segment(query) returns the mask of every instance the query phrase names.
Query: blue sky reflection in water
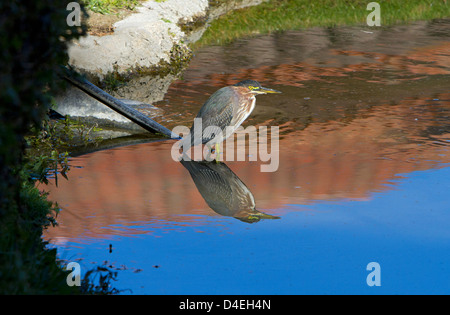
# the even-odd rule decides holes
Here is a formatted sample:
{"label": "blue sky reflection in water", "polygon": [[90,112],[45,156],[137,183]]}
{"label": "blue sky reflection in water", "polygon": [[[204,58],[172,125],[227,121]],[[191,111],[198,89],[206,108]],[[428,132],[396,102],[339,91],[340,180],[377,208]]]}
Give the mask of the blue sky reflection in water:
{"label": "blue sky reflection in water", "polygon": [[[218,88],[250,77],[284,93],[277,97],[258,97],[256,108],[246,124],[280,126],[280,169],[273,173],[261,173],[257,162],[226,162],[227,166],[242,180],[254,196],[257,209],[280,218],[249,224],[235,218],[219,215],[207,206],[186,169],[170,159],[171,142],[144,143],[90,153],[73,159],[74,168],[69,172],[69,180],[60,182],[58,187],[49,184],[50,196],[62,206],[58,227],[49,230],[45,236],[58,250],[60,257],[69,261],[80,259],[82,272],[103,264],[119,272],[113,285],[124,293],[143,294],[347,294],[414,294],[427,293],[450,294],[450,167],[450,154],[449,23],[444,21],[387,28],[368,34],[357,28],[319,29],[257,37],[251,40],[242,40],[227,46],[206,48],[199,51],[181,80],[174,82],[162,101],[154,104],[165,111],[163,124],[170,128],[180,124],[189,126],[202,103]],[[381,265],[381,287],[368,287],[366,265],[375,261]],[[250,48],[259,51],[255,60],[244,58]]]}
{"label": "blue sky reflection in water", "polygon": [[[309,206],[287,205],[290,209],[280,220],[269,220],[250,225],[228,217],[216,217],[194,216],[191,226],[168,222],[136,223],[135,228],[145,230],[148,234],[124,236],[115,236],[111,239],[88,239],[66,243],[60,252],[62,257],[69,256],[80,258],[82,267],[87,269],[105,261],[116,268],[125,270],[119,272],[117,282],[113,282],[117,289],[131,289],[134,294],[354,294],[450,294],[450,231],[448,227],[450,220],[447,198],[450,184],[450,167],[436,170],[413,172],[397,183],[395,189],[382,193],[375,193],[370,201],[319,202]],[[381,265],[381,287],[370,287],[366,284],[367,264],[374,261]],[[107,252],[109,244],[113,245],[112,253]],[[111,228],[121,229],[120,224]]]}

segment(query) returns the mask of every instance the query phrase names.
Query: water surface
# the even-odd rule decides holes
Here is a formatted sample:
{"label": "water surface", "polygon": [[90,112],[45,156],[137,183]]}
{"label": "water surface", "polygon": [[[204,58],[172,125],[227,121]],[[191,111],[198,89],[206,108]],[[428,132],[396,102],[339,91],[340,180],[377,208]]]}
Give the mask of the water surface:
{"label": "water surface", "polygon": [[[385,28],[336,28],[293,31],[241,40],[227,46],[203,48],[197,52],[183,78],[173,83],[163,101],[153,104],[166,112],[160,123],[170,128],[180,125],[189,126],[204,101],[218,88],[249,78],[258,80],[265,86],[280,90],[284,94],[258,96],[256,108],[244,126],[280,126],[279,167],[276,172],[260,172],[262,161],[235,161],[223,163],[184,165],[171,159],[172,140],[129,145],[73,157],[69,180],[45,187],[63,209],[57,218],[59,226],[48,230],[44,237],[58,248],[61,259],[80,261],[83,273],[101,264],[119,272],[114,286],[125,293],[142,294],[247,294],[354,293],[359,294],[450,293],[450,209],[449,205],[450,163],[450,22],[445,20]],[[367,286],[367,264],[377,261],[381,267],[381,287]],[[237,187],[247,196],[246,206],[226,206],[226,201],[233,201]],[[224,188],[211,192],[219,186],[198,175],[205,169],[218,178]],[[221,203],[211,198],[223,196]],[[257,209],[250,209],[253,201]]]}

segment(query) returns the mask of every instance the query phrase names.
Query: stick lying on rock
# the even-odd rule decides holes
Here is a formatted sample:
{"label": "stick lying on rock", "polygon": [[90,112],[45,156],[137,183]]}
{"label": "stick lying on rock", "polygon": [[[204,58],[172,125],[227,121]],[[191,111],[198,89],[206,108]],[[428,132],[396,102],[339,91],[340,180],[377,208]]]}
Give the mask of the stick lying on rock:
{"label": "stick lying on rock", "polygon": [[174,139],[180,139],[179,135],[172,134],[171,130],[168,129],[150,118],[107,93],[91,83],[76,73],[73,72],[65,67],[61,67],[60,75],[69,82],[115,111],[137,124],[148,131],[155,133],[160,133]]}

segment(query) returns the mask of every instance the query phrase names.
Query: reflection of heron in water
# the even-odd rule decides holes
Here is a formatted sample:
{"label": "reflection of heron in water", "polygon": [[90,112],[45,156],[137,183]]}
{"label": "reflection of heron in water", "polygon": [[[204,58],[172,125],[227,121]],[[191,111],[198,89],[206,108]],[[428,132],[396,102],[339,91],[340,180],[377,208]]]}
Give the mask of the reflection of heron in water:
{"label": "reflection of heron in water", "polygon": [[222,162],[219,163],[202,161],[203,162],[181,160],[182,164],[189,172],[198,190],[208,205],[216,212],[221,215],[233,217],[245,222],[252,223],[260,221],[262,219],[278,219],[279,217],[263,213],[255,209],[255,201],[253,195],[242,181]]}

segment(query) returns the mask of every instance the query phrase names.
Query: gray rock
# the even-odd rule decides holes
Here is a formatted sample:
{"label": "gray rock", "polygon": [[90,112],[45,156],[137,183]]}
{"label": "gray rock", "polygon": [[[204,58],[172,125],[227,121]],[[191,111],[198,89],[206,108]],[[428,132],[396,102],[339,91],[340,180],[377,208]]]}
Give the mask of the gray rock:
{"label": "gray rock", "polygon": [[157,65],[162,61],[170,63],[170,52],[175,44],[182,45],[185,35],[177,24],[179,20],[188,21],[207,14],[208,0],[192,0],[188,1],[172,0],[167,0],[163,2],[147,1],[137,8],[137,12],[114,24],[114,34],[103,36],[88,35],[71,44],[68,51],[69,57],[69,64],[79,71],[92,75],[101,80],[109,73],[115,72],[124,73],[131,69],[138,68],[150,68]]}

